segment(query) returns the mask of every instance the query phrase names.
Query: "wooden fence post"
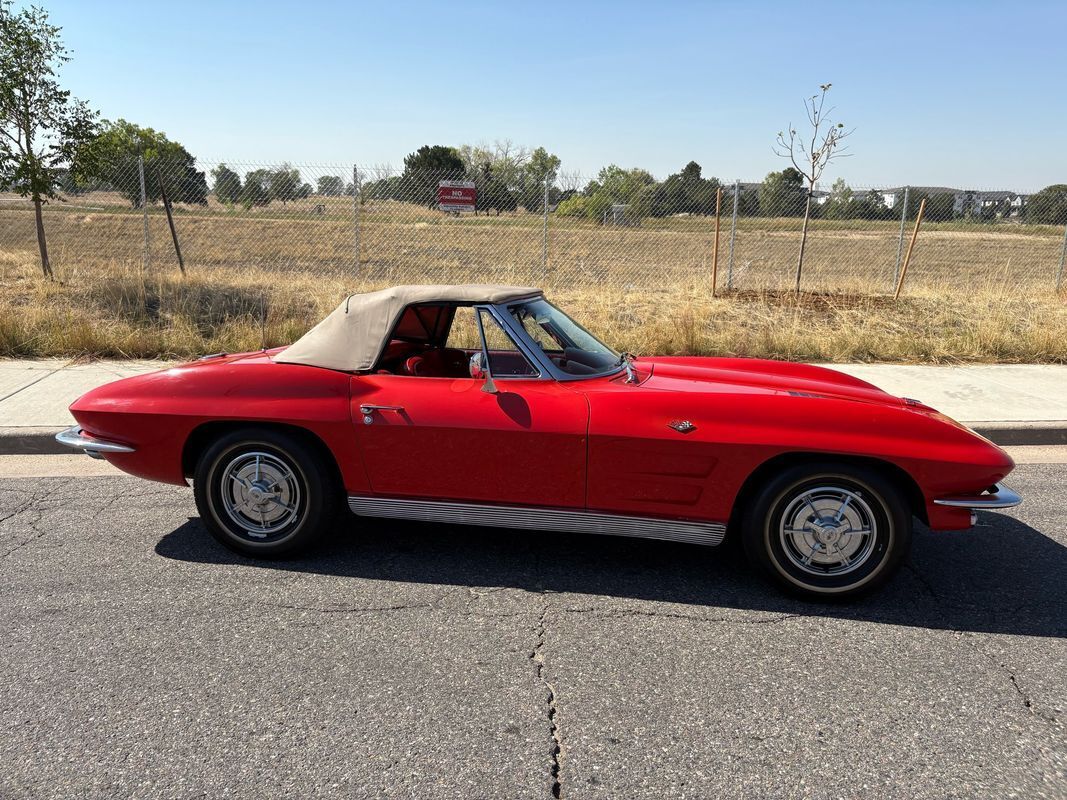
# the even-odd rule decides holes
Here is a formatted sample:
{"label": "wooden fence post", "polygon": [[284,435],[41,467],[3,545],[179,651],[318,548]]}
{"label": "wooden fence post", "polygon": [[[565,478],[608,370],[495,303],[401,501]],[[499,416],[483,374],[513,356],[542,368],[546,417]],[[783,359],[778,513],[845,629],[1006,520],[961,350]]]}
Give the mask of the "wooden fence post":
{"label": "wooden fence post", "polygon": [[179,240],[173,218],[171,204],[165,189],[163,178],[161,171],[157,164],[157,177],[159,182],[161,197],[165,210],[181,274],[185,275],[185,267],[183,258],[180,247]]}
{"label": "wooden fence post", "polygon": [[921,201],[918,211],[914,229],[908,247],[895,290],[894,299],[898,299],[903,285],[919,231],[924,215],[927,200],[924,196]]}

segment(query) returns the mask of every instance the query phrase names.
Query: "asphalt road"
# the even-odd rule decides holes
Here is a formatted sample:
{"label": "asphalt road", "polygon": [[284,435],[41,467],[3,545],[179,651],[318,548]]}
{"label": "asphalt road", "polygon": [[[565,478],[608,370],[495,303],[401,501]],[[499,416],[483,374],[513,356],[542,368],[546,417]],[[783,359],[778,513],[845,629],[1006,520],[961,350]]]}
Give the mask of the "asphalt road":
{"label": "asphalt road", "polygon": [[910,562],[884,591],[859,603],[826,606],[789,600],[756,578],[733,552],[662,543],[353,519],[316,553],[297,562],[254,563],[214,545],[196,518],[190,491],[113,476],[1,478],[0,487],[0,798],[151,797],[544,798],[578,798],[1067,797],[1067,465],[1020,465],[1010,484],[1027,498],[1012,514],[983,514],[974,532],[942,535],[919,529]]}

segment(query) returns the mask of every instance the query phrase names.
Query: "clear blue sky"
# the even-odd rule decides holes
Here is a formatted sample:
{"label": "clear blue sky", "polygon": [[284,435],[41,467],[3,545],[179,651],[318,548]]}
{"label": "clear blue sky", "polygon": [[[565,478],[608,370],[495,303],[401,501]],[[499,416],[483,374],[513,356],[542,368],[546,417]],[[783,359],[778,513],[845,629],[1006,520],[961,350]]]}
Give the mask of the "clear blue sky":
{"label": "clear blue sky", "polygon": [[425,143],[458,144],[506,139],[558,153],[566,170],[591,174],[607,163],[643,167],[661,177],[696,159],[706,175],[753,180],[785,165],[770,152],[775,133],[802,116],[801,99],[829,80],[840,120],[857,129],[850,142],[853,155],[828,170],[855,185],[916,184],[1028,190],[1067,180],[1067,4],[1050,2],[704,3],[686,2],[371,2],[118,2],[114,0],[38,0],[61,26],[75,59],[64,71],[66,85],[105,115],[161,129],[203,160],[400,165],[405,154]]}

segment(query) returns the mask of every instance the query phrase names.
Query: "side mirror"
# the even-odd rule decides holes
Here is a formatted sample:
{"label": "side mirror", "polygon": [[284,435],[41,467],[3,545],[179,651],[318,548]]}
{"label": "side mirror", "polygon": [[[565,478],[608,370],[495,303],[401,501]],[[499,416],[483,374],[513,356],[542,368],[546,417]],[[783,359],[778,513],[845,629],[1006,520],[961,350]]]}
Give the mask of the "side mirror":
{"label": "side mirror", "polygon": [[482,391],[489,393],[496,393],[497,390],[490,371],[484,352],[476,352],[471,357],[469,364],[469,372],[472,379],[485,381]]}
{"label": "side mirror", "polygon": [[484,365],[484,354],[481,352],[476,352],[470,357],[469,368],[470,377],[474,379],[484,379],[486,376]]}

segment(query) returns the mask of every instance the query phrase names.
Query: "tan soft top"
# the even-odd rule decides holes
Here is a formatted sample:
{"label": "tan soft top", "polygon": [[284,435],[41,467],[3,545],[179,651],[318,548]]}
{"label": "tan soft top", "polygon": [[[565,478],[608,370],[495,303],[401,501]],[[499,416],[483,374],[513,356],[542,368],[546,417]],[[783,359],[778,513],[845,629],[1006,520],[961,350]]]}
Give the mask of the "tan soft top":
{"label": "tan soft top", "polygon": [[345,371],[362,371],[371,369],[386,345],[386,340],[405,308],[413,304],[441,302],[494,304],[542,294],[538,288],[494,285],[406,285],[368,293],[351,295],[332,312],[302,337],[275,357],[276,362],[303,364]]}

